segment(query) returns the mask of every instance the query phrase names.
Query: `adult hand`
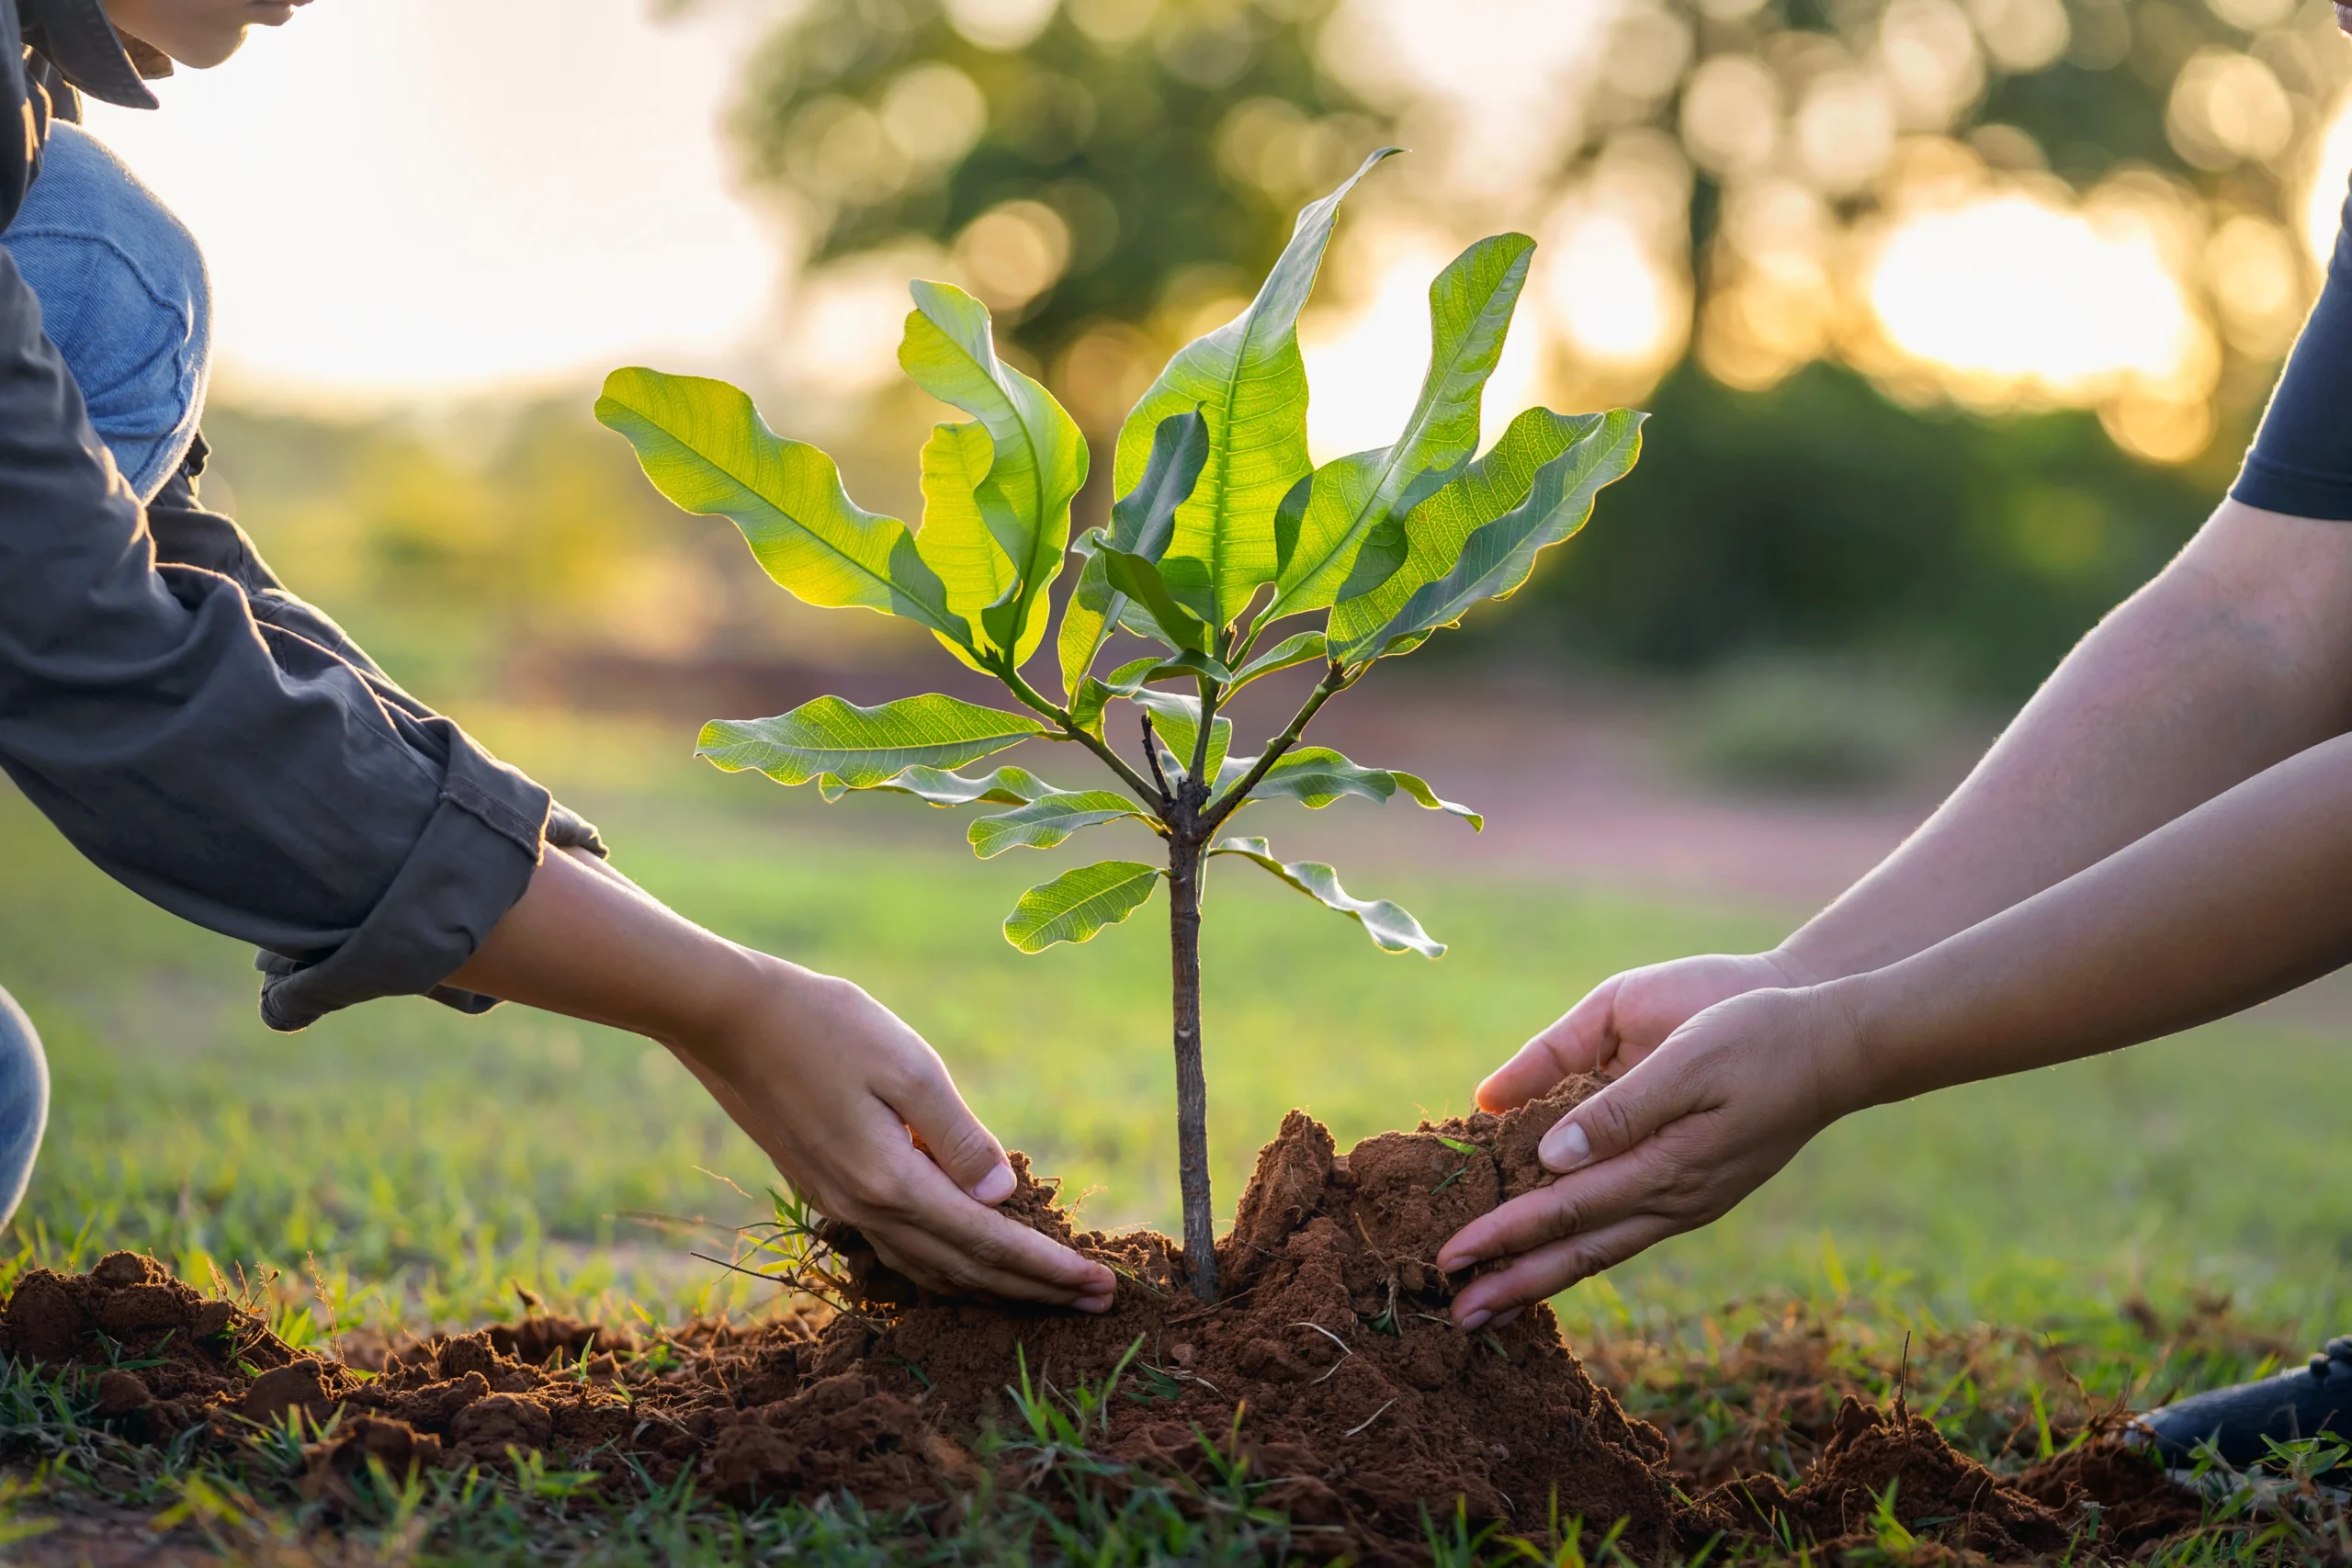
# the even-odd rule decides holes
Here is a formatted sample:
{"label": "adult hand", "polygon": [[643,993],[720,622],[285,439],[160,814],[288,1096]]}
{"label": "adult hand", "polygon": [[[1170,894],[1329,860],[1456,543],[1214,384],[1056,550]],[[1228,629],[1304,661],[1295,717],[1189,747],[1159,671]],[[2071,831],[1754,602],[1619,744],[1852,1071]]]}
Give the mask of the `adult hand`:
{"label": "adult hand", "polygon": [[1789,960],[1775,954],[1704,954],[1621,972],[1599,985],[1561,1019],[1538,1034],[1477,1088],[1477,1104],[1491,1112],[1508,1110],[1545,1094],[1568,1076],[1597,1071],[1620,1077],[1644,1059],[1688,1020],[1719,1001],[1748,991],[1804,983]]}
{"label": "adult hand", "polygon": [[857,987],[729,942],[683,919],[594,856],[548,852],[522,897],[451,981],[469,989],[633,1031],[662,1043],[688,1066],[786,1177],[825,1215],[858,1226],[886,1262],[926,1287],[1106,1310],[1116,1280],[1111,1272],[993,1210],[1016,1185],[1001,1146],[961,1100],[940,1057],[918,1034]]}
{"label": "adult hand", "polygon": [[1780,1168],[1813,1136],[1846,1110],[1865,1102],[1855,1021],[1834,987],[1749,991],[1711,1007],[1676,1031],[1622,1077],[1564,1117],[1538,1145],[1544,1167],[1563,1174],[1553,1184],[1511,1201],[1463,1228],[1441,1249],[1437,1264],[1447,1272],[1501,1258],[1508,1266],[1473,1280],[1453,1301],[1453,1316],[1466,1330],[1544,1299],[1667,1238],[1716,1220]]}
{"label": "adult hand", "polygon": [[763,979],[717,1029],[699,1038],[666,1042],[793,1186],[827,1216],[856,1226],[886,1263],[926,1288],[1107,1310],[1116,1282],[1111,1271],[994,1211],[1016,1188],[1001,1145],[964,1102],[940,1056],[920,1035],[854,984],[763,958]]}

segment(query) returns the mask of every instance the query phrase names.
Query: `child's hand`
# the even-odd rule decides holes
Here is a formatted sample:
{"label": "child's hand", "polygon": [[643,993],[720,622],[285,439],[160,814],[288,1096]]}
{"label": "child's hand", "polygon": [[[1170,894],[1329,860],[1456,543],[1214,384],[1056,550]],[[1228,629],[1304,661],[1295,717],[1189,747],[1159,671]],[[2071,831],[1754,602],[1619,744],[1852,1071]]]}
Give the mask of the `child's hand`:
{"label": "child's hand", "polygon": [[1508,1110],[1547,1093],[1566,1077],[1593,1071],[1621,1077],[1694,1015],[1724,999],[1751,990],[1804,983],[1786,959],[1774,954],[1702,954],[1623,972],[1602,982],[1556,1022],[1538,1034],[1477,1088],[1477,1104],[1491,1112]]}
{"label": "child's hand", "polygon": [[1566,1173],[1551,1185],[1516,1199],[1462,1228],[1439,1253],[1439,1266],[1448,1271],[1507,1258],[1509,1266],[1471,1281],[1453,1302],[1453,1315],[1466,1330],[1549,1296],[1666,1238],[1716,1220],[1778,1170],[1816,1133],[1851,1107],[1863,1102],[1855,1023],[1833,988],[1753,990],[1712,1007],[1679,1029],[1617,1081],[1562,1118],[1538,1147],[1545,1168]]}
{"label": "child's hand", "polygon": [[[1014,1190],[1015,1179],[1000,1145],[963,1101],[935,1050],[856,985],[764,959],[765,977],[748,1001],[709,1037],[671,1045],[791,1183],[827,1216],[855,1225],[892,1268],[931,1288],[1106,1310],[1115,1283],[1112,1273],[992,1210]],[[920,1135],[930,1156],[916,1148],[910,1133]]]}

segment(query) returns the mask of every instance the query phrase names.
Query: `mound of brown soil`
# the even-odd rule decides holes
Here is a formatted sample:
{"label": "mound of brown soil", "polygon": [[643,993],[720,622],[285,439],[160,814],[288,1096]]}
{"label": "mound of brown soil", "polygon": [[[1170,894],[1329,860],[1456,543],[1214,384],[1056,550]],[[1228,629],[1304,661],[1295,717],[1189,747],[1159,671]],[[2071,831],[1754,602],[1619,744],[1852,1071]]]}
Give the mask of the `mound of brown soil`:
{"label": "mound of brown soil", "polygon": [[1420,1541],[1425,1511],[1443,1519],[1460,1497],[1472,1520],[1540,1531],[1552,1513],[1627,1524],[1627,1543],[1648,1552],[1679,1540],[1685,1518],[1664,1471],[1664,1436],[1625,1415],[1564,1348],[1548,1308],[1537,1307],[1505,1329],[1464,1336],[1444,1315],[1452,1292],[1431,1261],[1460,1225],[1542,1180],[1535,1141],[1589,1088],[1583,1085],[1524,1111],[1380,1135],[1340,1156],[1321,1125],[1295,1111],[1261,1155],[1218,1258],[1224,1299],[1207,1308],[1185,1291],[1181,1250],[1157,1234],[1078,1235],[1023,1173],[1026,1217],[1041,1229],[1113,1264],[1123,1278],[1114,1311],[1096,1318],[906,1296],[866,1253],[847,1252],[867,1299],[899,1303],[895,1313],[840,1317],[823,1335],[826,1357],[863,1365],[884,1389],[926,1403],[950,1431],[1015,1418],[1006,1392],[1025,1368],[1035,1386],[1068,1388],[1102,1379],[1136,1348],[1104,1449],[1114,1458],[1162,1464],[1196,1451],[1194,1431],[1227,1432],[1239,1408],[1256,1473],[1283,1476],[1276,1501],[1302,1522],[1341,1529],[1356,1544]]}
{"label": "mound of brown soil", "polygon": [[2087,1440],[2037,1465],[2018,1478],[2017,1490],[2070,1518],[2097,1521],[2097,1540],[2113,1551],[2129,1552],[2194,1528],[2202,1521],[2204,1510],[2197,1495],[2167,1479],[2157,1461],[2146,1451],[2128,1446],[2115,1431],[2097,1431]]}
{"label": "mound of brown soil", "polygon": [[1720,1531],[1848,1546],[1874,1542],[1890,1485],[1897,1520],[1919,1538],[2010,1556],[2062,1549],[2094,1500],[2114,1526],[2127,1493],[2140,1529],[2162,1530],[2156,1495],[2109,1460],[2078,1450],[2071,1469],[2007,1483],[1951,1449],[1927,1421],[1847,1404],[1817,1463],[1799,1485],[1736,1481],[1692,1503],[1675,1488],[1667,1439],[1590,1380],[1542,1305],[1503,1328],[1464,1336],[1444,1315],[1452,1290],[1431,1259],[1460,1224],[1545,1179],[1533,1152],[1544,1131],[1595,1086],[1581,1081],[1527,1109],[1383,1134],[1340,1155],[1323,1127],[1295,1111],[1261,1155],[1219,1257],[1225,1298],[1205,1307],[1183,1290],[1181,1248],[1153,1233],[1078,1234],[1023,1160],[1012,1213],[1112,1264],[1122,1277],[1112,1312],[1094,1317],[929,1297],[887,1271],[852,1232],[837,1237],[853,1287],[846,1307],[746,1326],[705,1323],[646,1338],[550,1316],[396,1347],[371,1368],[298,1355],[235,1303],[208,1299],[145,1258],[115,1253],[85,1277],[28,1272],[0,1315],[0,1351],[90,1372],[100,1413],[130,1437],[160,1440],[196,1427],[232,1444],[300,1411],[334,1434],[309,1450],[311,1495],[344,1501],[372,1457],[390,1468],[507,1464],[510,1450],[538,1450],[620,1480],[634,1464],[659,1482],[694,1463],[709,1489],[740,1505],[848,1491],[875,1508],[949,1504],[983,1480],[978,1435],[990,1425],[1020,1430],[1019,1385],[1050,1400],[1120,1377],[1088,1446],[1146,1472],[1204,1473],[1204,1433],[1270,1485],[1265,1500],[1307,1529],[1308,1551],[1383,1561],[1420,1555],[1429,1516],[1541,1535],[1551,1517],[1624,1522],[1622,1542],[1639,1558],[1693,1549]]}
{"label": "mound of brown soil", "polygon": [[1826,1445],[1799,1484],[1792,1489],[1770,1476],[1731,1482],[1706,1498],[1737,1523],[1766,1534],[1815,1540],[1833,1552],[1881,1544],[1885,1525],[2008,1562],[2036,1556],[2065,1547],[2071,1532],[2055,1511],[1951,1448],[1933,1425],[1898,1403],[1890,1410],[1871,1408],[1849,1397],[1842,1404]]}

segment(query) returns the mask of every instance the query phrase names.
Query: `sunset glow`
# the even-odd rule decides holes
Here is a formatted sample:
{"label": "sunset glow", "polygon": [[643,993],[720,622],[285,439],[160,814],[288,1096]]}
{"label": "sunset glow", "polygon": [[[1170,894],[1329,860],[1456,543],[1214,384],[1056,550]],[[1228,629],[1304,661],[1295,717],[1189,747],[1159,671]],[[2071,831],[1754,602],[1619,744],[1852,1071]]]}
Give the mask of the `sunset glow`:
{"label": "sunset glow", "polygon": [[[1987,62],[2012,67],[2052,46],[2052,6],[1908,1],[1894,9],[1876,63],[1785,95],[1758,59],[1722,56],[1689,85],[1678,134],[1622,134],[1532,212],[1526,197],[1574,128],[1555,85],[1607,55],[1620,90],[1673,83],[1691,42],[1659,13],[1604,5],[1483,0],[1454,16],[1398,0],[1348,0],[1351,28],[1334,68],[1435,96],[1459,111],[1453,140],[1431,153],[1478,172],[1460,209],[1439,219],[1374,187],[1334,251],[1334,283],[1304,328],[1316,388],[1309,429],[1319,458],[1391,439],[1409,394],[1368,367],[1428,354],[1427,283],[1464,242],[1510,225],[1542,241],[1492,401],[1577,396],[1592,377],[1662,374],[1692,335],[1694,305],[1684,244],[1692,161],[1725,180],[1725,235],[1699,343],[1702,362],[1736,386],[1764,387],[1823,351],[1898,369],[1968,403],[2181,409],[2208,398],[2222,340],[2259,357],[2283,348],[2309,297],[2294,241],[2323,257],[2333,245],[2352,155],[2352,96],[2341,100],[2309,155],[2291,214],[2215,216],[2187,243],[2144,206],[2074,199],[2046,177],[2010,179],[1972,161],[1969,188],[1921,204],[1900,194],[1908,125],[1973,94]],[[947,243],[898,248],[793,281],[796,237],[773,208],[741,192],[722,121],[744,59],[775,14],[756,0],[714,0],[668,20],[644,0],[407,0],[400,7],[322,3],[223,69],[164,82],[160,116],[96,109],[93,124],[189,222],[212,261],[226,387],[298,398],[425,399],[577,378],[620,359],[759,368],[842,405],[889,381],[908,276],[948,276],[1011,305],[1049,285],[1068,261],[1068,238],[1035,202],[1003,203]],[[2244,57],[2214,55],[2174,107],[2223,149],[2274,147],[2262,78]],[[942,89],[881,111],[897,141],[945,156],[978,133],[975,105]],[[1841,230],[1822,202],[1877,182],[1890,210],[1859,231]],[[989,10],[1033,29],[1046,0]],[[1488,45],[1501,32],[1532,41],[1498,58]]]}
{"label": "sunset glow", "polygon": [[2129,382],[2170,389],[2197,375],[2208,355],[2203,328],[2194,307],[2146,227],[2120,222],[2105,224],[2024,193],[2010,193],[1898,221],[1864,273],[1864,295],[1891,344],[1905,354],[1944,367],[1971,400],[2087,402]]}

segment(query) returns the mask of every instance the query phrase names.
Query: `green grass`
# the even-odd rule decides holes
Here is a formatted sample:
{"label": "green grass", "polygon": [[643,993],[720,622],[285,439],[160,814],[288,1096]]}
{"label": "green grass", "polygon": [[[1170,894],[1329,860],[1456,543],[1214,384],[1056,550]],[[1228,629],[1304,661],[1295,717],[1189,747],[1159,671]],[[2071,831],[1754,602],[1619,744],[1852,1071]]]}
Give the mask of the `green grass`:
{"label": "green grass", "polygon": [[[741,1280],[687,1256],[711,1240],[628,1218],[647,1212],[734,1224],[762,1218],[765,1165],[663,1052],[616,1033],[509,1008],[471,1020],[415,999],[378,1003],[285,1037],[257,1023],[248,953],[147,908],[84,865],[20,799],[0,793],[0,976],[43,1028],[55,1077],[52,1130],[15,1238],[45,1261],[69,1263],[122,1245],[153,1250],[189,1274],[276,1271],[290,1334],[513,1314],[518,1281],[560,1306],[663,1314],[756,1304]],[[1737,1426],[1740,1332],[1798,1312],[1829,1324],[1840,1377],[1883,1393],[1909,1333],[1996,1324],[2016,1333],[1943,1393],[1954,1438],[1988,1455],[2065,1393],[2062,1373],[2030,1349],[2045,1333],[2064,1336],[2092,1392],[2251,1371],[2278,1345],[2335,1331],[2352,1273],[2352,1194],[2339,1155],[2352,1069],[2339,1032],[2274,1019],[2224,1023],[2126,1055],[1869,1113],[1832,1131],[1734,1216],[1564,1297],[1563,1316],[1639,1410],[1693,1431]],[[633,875],[718,931],[865,983],[937,1043],[985,1118],[1080,1193],[1097,1223],[1174,1220],[1164,929],[1156,908],[1085,946],[1023,958],[997,930],[1017,892],[1072,861],[1068,852],[976,863],[960,847],[960,816],[887,799],[836,806],[700,769],[666,732],[492,715],[492,739],[599,818]],[[1383,867],[1371,808],[1351,886],[1400,898],[1454,949],[1439,964],[1380,954],[1349,924],[1251,873],[1219,869],[1205,938],[1207,1051],[1219,1201],[1229,1207],[1258,1145],[1291,1104],[1307,1105],[1346,1140],[1464,1107],[1477,1076],[1611,970],[1678,953],[1769,942],[1789,912],[1645,899],[1541,878],[1450,878]],[[256,1550],[287,1518],[206,1487],[279,1483],[111,1451],[76,1483],[152,1511],[167,1504]],[[579,1526],[645,1543],[645,1562],[749,1551],[724,1520],[654,1497],[630,1517]],[[436,1541],[545,1541],[562,1520],[509,1489],[432,1504]],[[873,1525],[803,1509],[749,1526],[763,1549],[869,1561]],[[2226,1296],[2242,1328],[2204,1324],[2166,1362],[2121,1308],[2140,1297],[2167,1318]],[[49,1412],[0,1421],[63,1452],[96,1443],[54,1390],[7,1393]],[[992,1561],[1008,1553],[971,1536],[938,1560]],[[1259,824],[1281,841],[1282,807]]]}
{"label": "green grass", "polygon": [[[470,1020],[419,1000],[384,1001],[285,1037],[261,1028],[243,949],[171,921],[85,867],[20,800],[0,796],[0,975],[45,1032],[56,1080],[52,1132],[19,1226],[49,1240],[146,1247],[185,1266],[318,1268],[334,1290],[394,1281],[401,1309],[455,1318],[500,1308],[512,1278],[568,1301],[617,1289],[663,1309],[740,1299],[719,1271],[693,1265],[683,1238],[620,1217],[642,1211],[736,1223],[757,1213],[710,1171],[756,1191],[770,1172],[664,1052],[613,1032],[512,1008]],[[2352,1061],[2337,1033],[2242,1020],[2100,1060],[1873,1111],[1834,1130],[1733,1216],[1566,1299],[1568,1320],[1599,1328],[1670,1322],[1758,1292],[1887,1296],[1951,1321],[2079,1319],[2138,1294],[2164,1303],[2217,1292],[2280,1326],[2328,1331],[2352,1278],[2352,1193],[2340,1156]],[[663,734],[509,717],[492,736],[598,818],[634,876],[729,937],[857,979],[927,1033],[999,1134],[1069,1180],[1098,1224],[1174,1219],[1164,925],[1156,905],[1091,943],[1024,958],[997,929],[1017,893],[1072,859],[1019,852],[980,863],[960,847],[960,816],[899,800],[854,799],[830,809],[753,778],[707,776]],[[1783,913],[1666,903],[1529,877],[1476,880],[1389,872],[1368,855],[1351,881],[1408,904],[1453,950],[1440,963],[1378,953],[1347,923],[1249,871],[1219,868],[1204,942],[1207,1056],[1219,1201],[1229,1206],[1257,1146],[1290,1105],[1308,1106],[1343,1140],[1464,1108],[1477,1076],[1615,967],[1685,952],[1770,941]],[[1278,844],[1284,808],[1261,807]]]}

